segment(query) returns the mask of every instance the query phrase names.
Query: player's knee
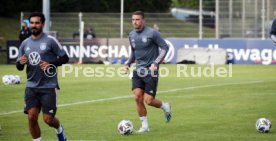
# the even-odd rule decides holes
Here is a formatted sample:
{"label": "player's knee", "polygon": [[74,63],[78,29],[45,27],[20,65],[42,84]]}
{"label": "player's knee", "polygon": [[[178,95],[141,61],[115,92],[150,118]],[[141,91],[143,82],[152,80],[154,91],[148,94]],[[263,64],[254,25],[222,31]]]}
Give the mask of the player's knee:
{"label": "player's knee", "polygon": [[38,119],[38,115],[37,114],[33,114],[29,113],[28,116],[29,121],[32,122],[36,122]]}
{"label": "player's knee", "polygon": [[143,103],[143,91],[140,90],[140,89],[136,89],[133,91],[134,95],[134,96],[136,103]]}
{"label": "player's knee", "polygon": [[135,99],[136,103],[142,103],[143,101],[143,96],[139,95],[135,95]]}
{"label": "player's knee", "polygon": [[145,103],[148,105],[152,105],[153,99],[153,98],[148,97],[146,98],[145,99]]}
{"label": "player's knee", "polygon": [[43,116],[43,118],[44,122],[50,126],[52,126],[54,121],[54,117],[50,116]]}

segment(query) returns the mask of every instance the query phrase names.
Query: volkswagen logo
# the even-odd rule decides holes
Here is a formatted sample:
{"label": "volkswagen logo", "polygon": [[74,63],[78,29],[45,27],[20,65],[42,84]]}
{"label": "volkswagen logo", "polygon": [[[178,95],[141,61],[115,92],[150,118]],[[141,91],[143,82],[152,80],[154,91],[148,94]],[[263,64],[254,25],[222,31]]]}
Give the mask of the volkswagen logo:
{"label": "volkswagen logo", "polygon": [[40,54],[37,52],[31,52],[28,57],[29,63],[32,65],[38,65],[40,63],[41,59]]}

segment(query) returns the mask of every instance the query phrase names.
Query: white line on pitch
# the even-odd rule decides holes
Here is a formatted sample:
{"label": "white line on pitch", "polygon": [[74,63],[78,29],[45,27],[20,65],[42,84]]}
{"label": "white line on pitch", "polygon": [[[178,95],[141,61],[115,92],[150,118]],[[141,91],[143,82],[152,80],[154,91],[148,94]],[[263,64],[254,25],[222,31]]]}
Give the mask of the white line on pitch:
{"label": "white line on pitch", "polygon": [[[261,83],[265,81],[251,81],[249,82],[245,82],[229,83],[219,84],[207,85],[197,86],[182,88],[168,90],[162,91],[157,92],[160,93],[168,93],[177,91],[186,90],[196,89],[205,88],[221,86],[233,85],[244,84],[250,84]],[[75,103],[61,104],[57,106],[60,107],[65,107],[74,105],[78,105],[82,104],[91,103],[107,101],[117,100],[120,99],[130,98],[133,96],[131,95],[126,95],[128,96],[123,96],[115,97],[100,99],[86,101],[74,102]],[[17,111],[13,111],[0,113],[0,116],[13,114],[16,113],[24,112],[21,110],[15,110]]]}

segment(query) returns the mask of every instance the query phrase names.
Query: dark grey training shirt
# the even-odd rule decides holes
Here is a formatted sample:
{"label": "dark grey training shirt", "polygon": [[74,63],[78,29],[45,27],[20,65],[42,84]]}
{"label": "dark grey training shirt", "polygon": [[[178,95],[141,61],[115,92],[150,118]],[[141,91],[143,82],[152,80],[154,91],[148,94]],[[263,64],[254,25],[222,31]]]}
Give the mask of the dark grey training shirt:
{"label": "dark grey training shirt", "polygon": [[126,64],[129,66],[135,59],[136,63],[136,69],[143,68],[149,68],[152,64],[156,64],[158,67],[158,65],[162,60],[165,56],[168,50],[168,46],[164,40],[160,35],[160,33],[152,28],[145,26],[144,26],[142,30],[138,32],[134,30],[129,33],[129,38],[131,46],[131,54]]}
{"label": "dark grey training shirt", "polygon": [[66,55],[66,53],[62,48],[62,47],[58,41],[53,37],[44,33],[42,33],[41,37],[35,40],[30,37],[23,41],[19,49],[19,54],[17,60],[18,63],[19,61],[21,56],[25,54],[28,59],[27,64],[27,71],[26,69],[27,77],[27,82],[26,87],[33,88],[57,88],[58,83],[57,80],[57,75],[52,75],[54,74],[56,70],[52,69],[50,71],[50,75],[47,71],[46,73],[41,69],[39,65],[41,61],[45,61],[49,63],[52,62],[56,61],[59,57]]}

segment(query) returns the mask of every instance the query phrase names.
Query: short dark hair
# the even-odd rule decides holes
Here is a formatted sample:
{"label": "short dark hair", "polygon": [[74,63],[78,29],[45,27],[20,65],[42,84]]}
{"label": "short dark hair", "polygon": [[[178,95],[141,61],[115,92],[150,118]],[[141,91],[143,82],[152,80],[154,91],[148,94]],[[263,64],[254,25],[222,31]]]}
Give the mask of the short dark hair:
{"label": "short dark hair", "polygon": [[144,12],[140,11],[135,11],[135,13],[134,11],[132,15],[139,15],[143,18],[141,19],[144,19]]}
{"label": "short dark hair", "polygon": [[31,18],[34,17],[40,17],[42,23],[44,24],[45,22],[45,17],[43,13],[39,12],[35,12],[31,13],[31,15],[29,17],[29,22]]}

